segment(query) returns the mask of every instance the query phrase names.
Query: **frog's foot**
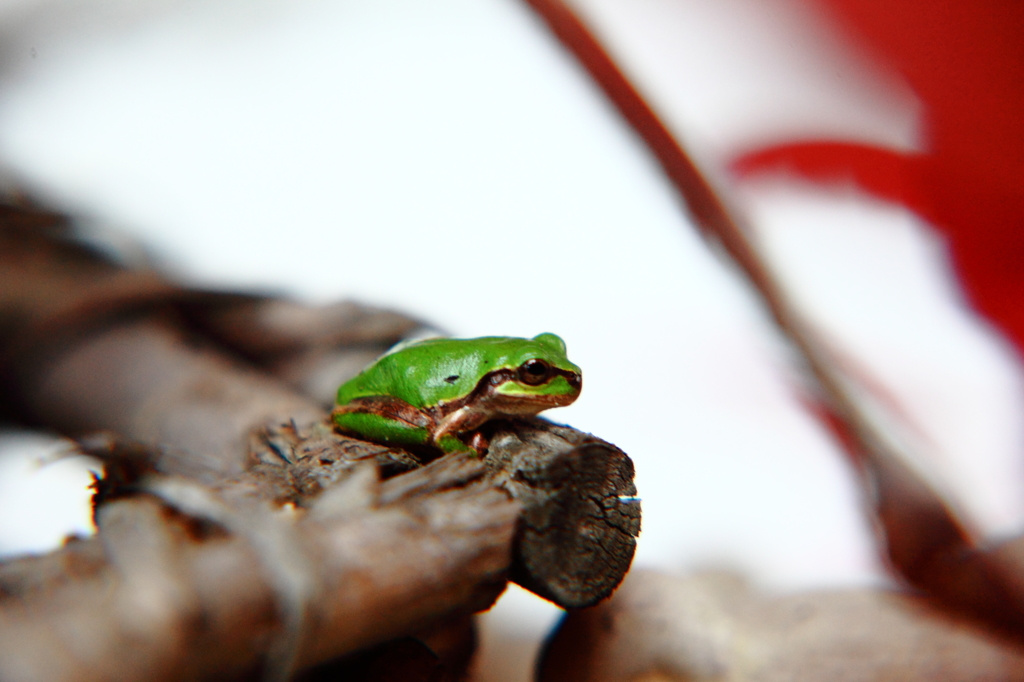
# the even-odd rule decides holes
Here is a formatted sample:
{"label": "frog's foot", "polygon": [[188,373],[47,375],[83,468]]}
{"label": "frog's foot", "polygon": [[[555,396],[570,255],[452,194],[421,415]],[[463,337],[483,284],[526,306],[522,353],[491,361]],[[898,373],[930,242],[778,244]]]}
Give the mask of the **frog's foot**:
{"label": "frog's foot", "polygon": [[466,444],[454,435],[447,434],[433,440],[433,442],[440,450],[446,454],[451,454],[457,452],[464,452],[479,455],[479,452],[475,450],[472,446]]}
{"label": "frog's foot", "polygon": [[449,436],[469,433],[478,428],[492,415],[488,412],[466,405],[438,418],[436,427],[432,431],[434,441],[439,443],[443,439]]}
{"label": "frog's foot", "polygon": [[489,439],[479,431],[474,431],[469,439],[469,447],[471,448],[477,453],[481,455],[486,453],[489,447]]}

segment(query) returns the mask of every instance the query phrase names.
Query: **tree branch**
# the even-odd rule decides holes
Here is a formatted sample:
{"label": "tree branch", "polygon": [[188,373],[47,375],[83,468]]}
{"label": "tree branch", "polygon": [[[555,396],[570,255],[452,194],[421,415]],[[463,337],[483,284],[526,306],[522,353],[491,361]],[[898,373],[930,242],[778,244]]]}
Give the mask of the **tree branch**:
{"label": "tree branch", "polygon": [[[193,679],[245,677],[259,671],[269,681],[388,640],[415,658],[401,638],[414,635],[439,646],[454,677],[473,646],[467,615],[488,607],[504,587],[509,569],[526,586],[568,608],[593,603],[607,596],[623,577],[633,555],[640,520],[630,461],[620,450],[598,439],[542,420],[493,423],[488,457],[448,456],[427,463],[414,453],[357,440],[334,432],[321,400],[298,393],[313,376],[352,372],[421,323],[387,312],[345,303],[322,311],[273,299],[188,292],[163,283],[144,296],[131,296],[133,273],[118,269],[39,225],[41,217],[32,211],[0,213],[0,280],[17,280],[18,286],[0,290],[0,370],[12,414],[79,437],[82,449],[107,464],[94,498],[98,535],[43,557],[0,563],[0,679]],[[284,370],[287,383],[268,371]]]}
{"label": "tree branch", "polygon": [[[297,566],[305,585],[296,664],[301,668],[423,628],[436,621],[488,607],[502,589],[519,508],[486,479],[486,467],[471,458],[447,458],[381,485],[372,468],[361,468],[307,514],[295,515],[243,503],[227,489],[216,493],[186,479],[159,477],[147,485],[160,497],[139,496],[111,501],[99,509],[99,536],[44,557],[18,560],[0,566],[0,676],[4,680],[137,680],[233,678],[259,669],[287,621],[279,579],[283,561]],[[216,515],[184,494],[199,488],[221,509]],[[267,541],[267,527],[277,524],[293,556],[281,556],[284,546]],[[52,565],[75,563],[77,554],[87,570],[58,576]],[[264,538],[260,547],[245,525]],[[343,508],[330,500],[347,497]],[[44,580],[27,580],[28,575],[47,576]]]}

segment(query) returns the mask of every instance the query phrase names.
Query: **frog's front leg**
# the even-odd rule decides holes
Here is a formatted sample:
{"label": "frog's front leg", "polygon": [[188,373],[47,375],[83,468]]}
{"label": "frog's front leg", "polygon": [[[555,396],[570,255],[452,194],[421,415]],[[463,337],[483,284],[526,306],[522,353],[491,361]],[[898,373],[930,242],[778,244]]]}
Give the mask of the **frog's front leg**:
{"label": "frog's front leg", "polygon": [[480,454],[473,447],[465,443],[456,436],[448,434],[432,440],[433,442],[444,454],[450,454],[456,452],[467,452],[473,454]]}
{"label": "frog's front leg", "polygon": [[389,396],[372,396],[355,399],[344,405],[336,406],[332,411],[332,419],[339,428],[374,441],[402,446],[417,446],[424,445],[433,440],[431,433],[436,424],[429,415],[400,399]]}
{"label": "frog's front leg", "polygon": [[[487,414],[470,406],[463,406],[441,417],[435,417],[436,425],[432,431],[432,440],[443,452],[468,451],[479,455],[487,450],[487,441],[483,436],[474,430],[483,424],[487,418]],[[468,435],[473,432],[468,445],[459,438],[458,434]]]}

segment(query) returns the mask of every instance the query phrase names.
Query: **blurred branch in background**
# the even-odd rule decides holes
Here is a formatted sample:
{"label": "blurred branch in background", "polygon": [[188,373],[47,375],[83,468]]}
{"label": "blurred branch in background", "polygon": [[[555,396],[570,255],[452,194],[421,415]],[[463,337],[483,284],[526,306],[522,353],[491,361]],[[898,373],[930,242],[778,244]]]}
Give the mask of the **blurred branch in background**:
{"label": "blurred branch in background", "polygon": [[[778,327],[795,348],[806,368],[816,410],[863,471],[864,497],[872,503],[889,562],[899,575],[955,618],[964,618],[1024,644],[1024,536],[992,546],[979,544],[914,463],[936,460],[934,453],[914,452],[904,435],[913,425],[901,424],[901,412],[884,409],[883,396],[873,395],[870,378],[853,374],[792,303],[735,208],[725,203],[581,20],[560,0],[525,0],[542,16],[558,39],[572,52],[651,150],[699,226],[737,264],[761,296]],[[994,243],[1013,242],[1009,253],[989,253],[1004,281],[987,280],[995,291],[981,300],[1020,300],[1014,292],[1024,285],[1020,209],[1022,177],[989,177],[989,173],[970,174],[970,167],[957,170],[970,176],[970,183],[937,185],[929,194],[950,206],[957,198],[969,205],[985,204],[983,212],[958,211],[965,234],[998,234],[1000,239],[979,238],[989,250]],[[772,162],[804,161],[803,170],[838,172],[850,158],[870,161],[872,156],[844,154],[846,147],[784,148],[740,161],[740,169],[757,168]],[[946,33],[958,31],[955,16],[978,13],[973,27],[989,26],[1003,38],[994,44],[1011,49],[1006,58],[1013,68],[1024,67],[1021,46],[1009,39],[1024,13],[1017,7],[1005,10],[1012,16],[985,16],[983,10],[952,11],[954,3],[945,8]],[[897,182],[890,195],[907,188],[912,199],[920,201],[918,186],[889,165],[880,164],[869,180]],[[1010,101],[989,97],[987,103],[999,111],[1024,111],[1015,98],[1022,96],[1018,78]],[[586,657],[563,643],[557,670],[565,673]],[[958,141],[972,136],[974,128],[987,122],[974,118],[951,125]],[[1021,307],[1014,304],[995,317],[1014,334]],[[1014,145],[1024,138],[1018,128],[998,130],[1013,155]],[[931,12],[931,8],[909,2],[905,11],[914,21]],[[888,11],[874,5],[866,20],[894,21]],[[924,39],[932,50],[948,46],[941,31]],[[942,90],[944,103],[955,99],[964,110],[960,92]],[[967,36],[970,46],[984,45],[991,34]],[[918,57],[930,66],[925,75],[939,78],[929,53]],[[581,674],[574,679],[602,679],[595,666],[592,676]],[[996,200],[985,201],[981,191],[998,194]],[[568,633],[581,616],[562,627]],[[997,162],[996,168],[1005,172],[1010,164]],[[1024,162],[1024,154],[1017,153],[1011,160]],[[601,649],[594,642],[581,649]],[[990,261],[983,257],[978,264],[980,269]],[[998,262],[1013,263],[1012,267],[999,267]],[[925,30],[936,29],[932,19]],[[947,184],[955,175],[941,178]]]}

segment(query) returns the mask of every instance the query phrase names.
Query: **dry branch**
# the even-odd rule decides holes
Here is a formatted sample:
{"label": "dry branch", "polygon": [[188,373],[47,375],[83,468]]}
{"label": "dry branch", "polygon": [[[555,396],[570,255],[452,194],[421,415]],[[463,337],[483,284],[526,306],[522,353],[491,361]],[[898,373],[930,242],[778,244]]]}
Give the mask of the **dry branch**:
{"label": "dry branch", "polygon": [[512,423],[493,436],[486,462],[496,473],[498,483],[523,505],[522,526],[510,574],[515,582],[566,608],[579,608],[593,605],[608,596],[619,584],[631,564],[640,527],[640,506],[634,482],[632,462],[621,450],[592,436],[564,427],[555,427],[542,420]]}
{"label": "dry branch", "polygon": [[[394,479],[416,478],[399,486],[379,483],[372,467],[350,477],[336,493],[350,498],[344,507],[328,504],[302,516],[272,511],[266,505],[244,505],[227,490],[216,496],[185,479],[158,478],[149,485],[160,497],[140,496],[112,501],[99,509],[99,537],[77,543],[51,556],[9,562],[0,572],[0,678],[14,680],[93,680],[230,679],[259,669],[282,636],[289,608],[303,608],[299,645],[295,653],[300,668],[426,627],[434,622],[487,607],[502,589],[519,507],[485,480],[486,468],[477,461],[452,458]],[[46,564],[69,563],[63,553],[88,557],[86,571],[59,576]],[[44,584],[26,579],[32,573],[50,576]],[[300,581],[299,587],[281,588],[290,579]],[[286,603],[297,589],[302,601]]]}
{"label": "dry branch", "polygon": [[[492,474],[492,482],[523,507],[510,573],[510,579],[565,608],[587,607],[607,597],[622,579],[631,564],[640,528],[640,505],[633,479],[633,463],[620,449],[593,436],[540,419],[497,421],[489,425],[490,448],[483,462]],[[258,439],[265,445],[252,449],[262,461],[241,477],[261,498],[304,506],[361,462],[373,461],[385,475],[407,471],[420,465],[405,451],[366,443],[336,433],[325,424],[319,424],[302,433],[289,425],[263,430]],[[413,486],[420,479],[402,476],[388,480],[389,485]],[[279,471],[278,475],[268,475],[268,469]]]}
{"label": "dry branch", "polygon": [[[272,681],[343,655],[351,669],[412,670],[375,663],[407,655],[411,667],[426,665],[406,639],[414,635],[435,648],[453,680],[472,652],[470,614],[488,607],[504,587],[509,569],[529,588],[568,607],[593,603],[608,595],[628,569],[640,524],[630,461],[620,450],[598,439],[542,420],[493,423],[489,457],[447,456],[428,463],[409,452],[352,439],[334,432],[322,404],[331,397],[302,395],[336,384],[421,323],[392,313],[346,303],[316,311],[284,300],[182,291],[149,274],[124,271],[65,239],[59,218],[12,209],[0,214],[0,283],[12,285],[0,289],[0,373],[12,415],[70,434],[83,434],[81,448],[105,461],[107,473],[95,493],[98,535],[45,556],[0,564],[0,679],[228,679],[259,674]],[[149,282],[137,294],[131,282]]]}

